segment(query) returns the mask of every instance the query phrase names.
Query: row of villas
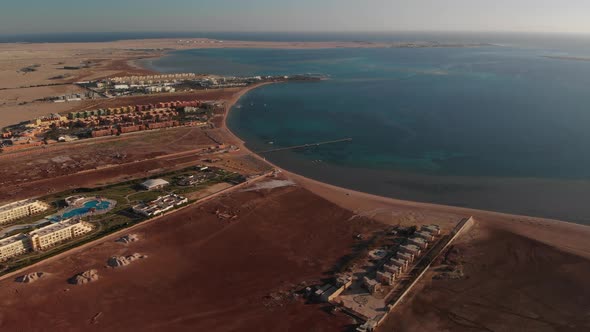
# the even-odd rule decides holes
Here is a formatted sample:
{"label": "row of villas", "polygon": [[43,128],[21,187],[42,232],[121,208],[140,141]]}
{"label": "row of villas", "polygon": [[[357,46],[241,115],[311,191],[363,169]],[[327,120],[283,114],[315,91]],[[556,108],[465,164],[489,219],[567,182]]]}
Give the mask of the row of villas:
{"label": "row of villas", "polygon": [[198,76],[194,73],[179,73],[175,74],[167,74],[157,75],[137,76],[114,77],[107,80],[114,83],[126,83],[130,84],[137,83],[157,83],[166,82],[171,80],[182,79],[190,79]]}
{"label": "row of villas", "polygon": [[43,227],[26,234],[21,233],[4,239],[0,239],[0,261],[4,261],[11,258],[33,251],[44,251],[64,242],[91,232],[94,228],[93,224],[79,220],[69,219]]}
{"label": "row of villas", "polygon": [[423,226],[419,231],[415,232],[413,237],[408,240],[408,244],[400,246],[395,256],[390,258],[389,262],[385,263],[382,271],[377,271],[375,279],[363,277],[363,284],[368,291],[373,294],[379,291],[383,285],[394,285],[395,281],[400,278],[402,274],[406,272],[417,257],[421,255],[422,253],[440,232],[440,228],[434,224],[427,226]]}
{"label": "row of villas", "polygon": [[46,211],[49,207],[49,205],[43,202],[35,200],[22,200],[1,206],[0,207],[0,224],[4,224],[15,220],[36,214]]}
{"label": "row of villas", "polygon": [[131,208],[136,213],[149,217],[155,216],[163,213],[173,209],[181,205],[188,203],[188,198],[174,194],[168,194],[170,195],[160,196],[154,200],[149,202],[136,205]]}
{"label": "row of villas", "polygon": [[127,106],[98,109],[82,111],[71,112],[67,115],[69,119],[73,119],[86,118],[92,116],[98,116],[122,114],[137,112],[147,111],[162,108],[171,108],[194,107],[199,107],[204,103],[199,100],[192,100],[190,101],[180,101],[162,102],[153,104],[137,105],[129,105]]}
{"label": "row of villas", "polygon": [[134,132],[148,130],[165,128],[176,127],[181,124],[177,121],[172,121],[150,122],[147,121],[140,124],[132,123],[125,123],[113,126],[103,126],[91,131],[91,135],[93,138]]}

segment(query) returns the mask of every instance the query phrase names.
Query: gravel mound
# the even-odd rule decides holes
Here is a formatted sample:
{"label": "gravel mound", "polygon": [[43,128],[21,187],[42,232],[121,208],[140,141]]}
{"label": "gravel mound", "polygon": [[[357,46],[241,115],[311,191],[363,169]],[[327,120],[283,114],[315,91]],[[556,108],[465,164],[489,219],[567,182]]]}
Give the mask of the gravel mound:
{"label": "gravel mound", "polygon": [[116,242],[127,244],[129,243],[138,241],[139,239],[138,235],[134,234],[131,234],[124,236],[116,240]]}
{"label": "gravel mound", "polygon": [[19,277],[17,278],[16,279],[17,282],[28,283],[32,283],[36,281],[44,276],[44,273],[42,272],[36,272],[28,274]]}
{"label": "gravel mound", "polygon": [[72,284],[79,285],[84,284],[98,280],[99,276],[98,277],[98,272],[96,269],[92,269],[79,274],[78,274],[68,280]]}
{"label": "gravel mound", "polygon": [[139,254],[140,253],[134,253],[134,254],[127,256],[114,256],[110,258],[107,262],[107,264],[111,267],[115,268],[124,266],[128,265],[134,261],[146,258],[147,256]]}

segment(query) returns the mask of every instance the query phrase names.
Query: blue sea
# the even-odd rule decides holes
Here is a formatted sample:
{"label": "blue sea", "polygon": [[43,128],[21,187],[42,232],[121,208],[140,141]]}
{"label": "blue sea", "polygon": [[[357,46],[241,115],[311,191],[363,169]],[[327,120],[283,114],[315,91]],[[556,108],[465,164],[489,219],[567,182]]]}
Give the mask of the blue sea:
{"label": "blue sea", "polygon": [[[550,59],[546,56],[590,57],[590,38],[577,37],[568,39],[555,36],[532,38],[525,36],[493,39],[489,35],[478,42],[492,42],[497,45],[477,48],[421,48],[283,50],[263,49],[216,49],[179,51],[157,60],[149,60],[145,65],[163,72],[195,72],[229,75],[323,74],[330,78],[322,82],[286,83],[261,87],[245,95],[233,109],[228,120],[229,127],[255,151],[351,137],[353,142],[337,143],[309,149],[265,154],[266,158],[289,170],[337,185],[390,197],[561,219],[590,224],[590,129],[590,61]],[[464,35],[445,40],[467,40]],[[478,43],[477,37],[469,34],[469,41]]]}

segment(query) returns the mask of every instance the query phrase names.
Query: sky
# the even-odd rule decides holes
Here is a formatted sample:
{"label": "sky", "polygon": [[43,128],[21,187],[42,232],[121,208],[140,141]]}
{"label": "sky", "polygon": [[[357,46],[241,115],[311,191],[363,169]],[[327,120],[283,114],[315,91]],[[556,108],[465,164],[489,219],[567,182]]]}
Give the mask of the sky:
{"label": "sky", "polygon": [[205,32],[231,31],[258,32],[411,31],[493,31],[590,33],[590,0],[101,0],[97,1],[79,0],[4,0],[0,8],[0,34],[84,32],[118,32],[139,31],[162,32],[176,31]]}

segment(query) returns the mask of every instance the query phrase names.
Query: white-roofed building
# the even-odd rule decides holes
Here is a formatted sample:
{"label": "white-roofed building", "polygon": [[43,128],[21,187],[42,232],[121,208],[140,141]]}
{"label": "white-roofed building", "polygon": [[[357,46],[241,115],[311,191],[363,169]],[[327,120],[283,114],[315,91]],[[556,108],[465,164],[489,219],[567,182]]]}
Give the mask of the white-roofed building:
{"label": "white-roofed building", "polygon": [[141,185],[144,189],[151,190],[160,189],[164,187],[169,185],[169,182],[165,180],[161,179],[151,179],[144,181]]}

